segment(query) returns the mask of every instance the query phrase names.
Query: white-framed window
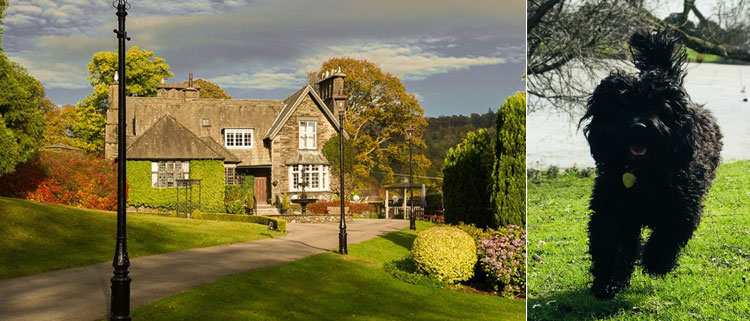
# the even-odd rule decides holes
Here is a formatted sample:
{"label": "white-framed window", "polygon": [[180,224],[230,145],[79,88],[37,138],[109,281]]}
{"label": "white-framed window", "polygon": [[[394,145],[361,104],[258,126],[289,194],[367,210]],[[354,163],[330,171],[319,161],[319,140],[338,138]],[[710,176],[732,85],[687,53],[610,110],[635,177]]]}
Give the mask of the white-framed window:
{"label": "white-framed window", "polygon": [[[329,170],[329,166],[325,165],[291,165],[289,168],[289,175],[290,191],[295,192],[303,191],[300,183],[304,182],[308,185],[305,187],[305,191],[329,191],[329,181],[328,176]],[[304,168],[304,178],[302,174]]]}
{"label": "white-framed window", "polygon": [[236,165],[225,164],[225,185],[240,185],[239,182],[236,171]]}
{"label": "white-framed window", "polygon": [[159,188],[172,188],[176,187],[176,179],[189,179],[189,162],[185,161],[160,161],[151,163],[151,173],[152,187]]}
{"label": "white-framed window", "polygon": [[253,142],[254,130],[251,128],[228,128],[224,130],[224,144],[227,149],[246,149],[253,148]]}
{"label": "white-framed window", "polygon": [[317,125],[315,121],[299,121],[299,149],[316,149],[317,147],[316,141],[317,141]]}

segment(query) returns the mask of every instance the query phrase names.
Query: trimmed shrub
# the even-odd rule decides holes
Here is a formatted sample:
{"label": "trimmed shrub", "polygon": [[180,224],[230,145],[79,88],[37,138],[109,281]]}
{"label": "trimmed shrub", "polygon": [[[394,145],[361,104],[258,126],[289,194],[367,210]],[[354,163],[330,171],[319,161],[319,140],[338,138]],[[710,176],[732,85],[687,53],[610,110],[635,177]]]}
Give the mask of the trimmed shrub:
{"label": "trimmed shrub", "polygon": [[442,195],[438,194],[430,194],[425,196],[426,206],[425,211],[428,213],[433,213],[440,210],[443,210],[443,204]]}
{"label": "trimmed shrub", "polygon": [[469,235],[475,242],[475,246],[479,247],[480,243],[481,243],[482,239],[490,236],[494,230],[489,229],[487,230],[479,228],[473,225],[463,224],[465,223],[461,222],[457,225],[453,225],[457,228],[463,231]]}
{"label": "trimmed shrub", "polygon": [[[177,188],[151,188],[151,161],[128,161],[126,166],[129,187],[128,202],[129,206],[143,206],[158,209],[176,209],[177,193]],[[204,212],[225,212],[225,195],[224,166],[222,160],[198,160],[190,162],[190,179],[201,179],[200,198],[201,202],[200,207]],[[193,197],[196,208],[199,197],[195,194],[199,191],[195,186]]]}
{"label": "trimmed shrub", "polygon": [[233,215],[229,214],[209,213],[203,213],[200,219],[209,220],[230,221],[234,221],[254,223],[260,224],[268,226],[272,221],[276,228],[276,230],[284,232],[286,231],[286,220],[278,218],[264,216],[252,215]]}
{"label": "trimmed shrub", "polygon": [[500,107],[496,121],[497,133],[495,148],[495,161],[493,171],[493,198],[496,220],[500,226],[513,225],[525,226],[526,167],[526,130],[525,126],[526,116],[526,97],[524,92],[520,92],[507,98],[504,104]]}
{"label": "trimmed shrub", "polygon": [[446,282],[439,280],[432,276],[424,274],[419,272],[411,256],[408,256],[400,260],[395,260],[389,261],[383,264],[384,271],[393,277],[404,282],[412,284],[435,288],[442,288],[446,286]]}
{"label": "trimmed shrub", "polygon": [[526,270],[525,266],[526,254],[526,231],[513,224],[503,229],[496,231],[489,236],[482,239],[478,248],[479,258],[479,264],[482,270],[493,283],[495,290],[501,291],[507,295],[519,294],[525,292],[526,280]]}
{"label": "trimmed shrub", "polygon": [[457,224],[461,221],[481,228],[488,227],[497,228],[497,223],[491,202],[492,194],[492,170],[494,162],[494,141],[487,129],[479,129],[478,131],[467,133],[466,139],[456,147],[450,149],[446,155],[443,167],[443,173],[444,177],[442,186],[444,195],[445,221],[449,224]]}
{"label": "trimmed shrub", "polygon": [[[227,221],[252,223],[261,224],[267,226],[272,222],[276,226],[276,230],[283,232],[286,232],[286,220],[278,218],[254,215],[240,215],[217,213],[201,213],[196,217],[195,213],[200,211],[196,210],[191,217],[192,219],[205,220]],[[139,215],[156,215],[166,217],[187,218],[183,213],[178,214],[173,211],[168,213],[150,213],[136,214]]]}
{"label": "trimmed shrub", "polygon": [[254,176],[246,176],[243,180],[241,188],[243,193],[243,199],[244,205],[249,208],[253,208],[255,204],[254,195]]}
{"label": "trimmed shrub", "polygon": [[244,203],[246,195],[242,187],[229,185],[225,187],[225,195],[224,202],[227,213],[234,214],[245,214]]}
{"label": "trimmed shrub", "polygon": [[418,234],[412,246],[412,254],[418,270],[445,282],[450,283],[467,280],[472,277],[476,260],[476,247],[471,237],[460,229],[453,227],[444,226],[430,228]]}

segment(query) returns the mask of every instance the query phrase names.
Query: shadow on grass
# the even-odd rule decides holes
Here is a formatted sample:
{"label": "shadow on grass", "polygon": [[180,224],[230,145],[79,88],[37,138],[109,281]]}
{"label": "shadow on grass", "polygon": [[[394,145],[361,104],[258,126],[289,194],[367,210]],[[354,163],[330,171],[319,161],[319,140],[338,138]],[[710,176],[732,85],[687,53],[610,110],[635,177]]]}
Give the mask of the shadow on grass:
{"label": "shadow on grass", "polygon": [[540,321],[563,320],[584,320],[608,318],[616,315],[621,312],[625,311],[632,312],[634,304],[627,298],[621,294],[610,300],[597,300],[590,292],[588,288],[581,288],[581,289],[559,292],[547,296],[530,299],[528,301],[528,320]]}
{"label": "shadow on grass", "polygon": [[391,242],[408,250],[410,250],[416,236],[417,235],[405,232],[395,232],[391,233],[381,236],[381,237]]}

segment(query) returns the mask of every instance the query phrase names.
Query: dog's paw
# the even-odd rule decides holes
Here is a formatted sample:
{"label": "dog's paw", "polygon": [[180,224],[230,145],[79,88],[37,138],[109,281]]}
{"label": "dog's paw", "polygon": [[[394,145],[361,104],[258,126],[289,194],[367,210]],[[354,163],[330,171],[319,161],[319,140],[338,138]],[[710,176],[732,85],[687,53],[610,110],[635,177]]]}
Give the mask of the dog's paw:
{"label": "dog's paw", "polygon": [[594,281],[592,288],[591,286],[591,291],[595,298],[599,300],[609,300],[613,299],[616,295],[618,293],[625,287],[620,285],[598,282]]}
{"label": "dog's paw", "polygon": [[653,277],[663,277],[667,274],[675,270],[678,266],[680,265],[674,262],[665,262],[645,261],[643,264],[643,272]]}

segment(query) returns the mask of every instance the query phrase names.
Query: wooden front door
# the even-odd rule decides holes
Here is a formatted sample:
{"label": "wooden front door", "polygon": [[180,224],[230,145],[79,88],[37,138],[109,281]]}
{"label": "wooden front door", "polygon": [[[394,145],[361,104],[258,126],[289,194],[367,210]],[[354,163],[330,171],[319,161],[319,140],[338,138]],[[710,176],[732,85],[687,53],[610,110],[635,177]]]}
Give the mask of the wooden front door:
{"label": "wooden front door", "polygon": [[254,179],[254,187],[255,201],[259,203],[267,203],[268,199],[267,177],[257,177],[257,175]]}

